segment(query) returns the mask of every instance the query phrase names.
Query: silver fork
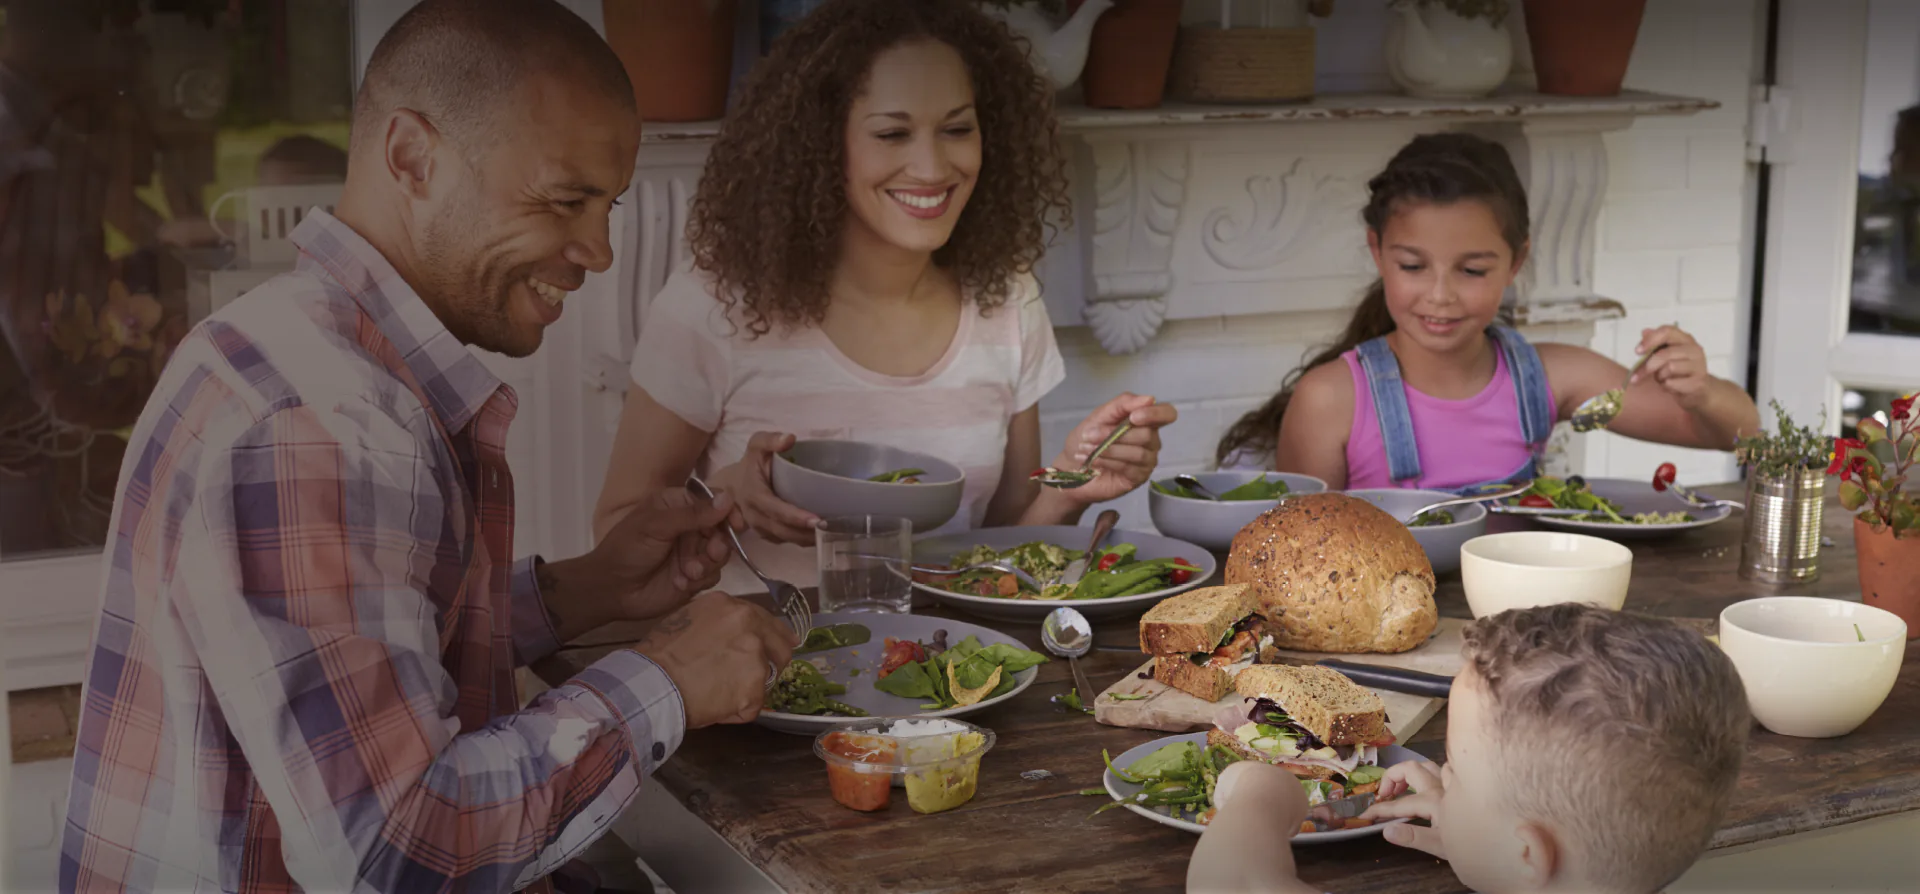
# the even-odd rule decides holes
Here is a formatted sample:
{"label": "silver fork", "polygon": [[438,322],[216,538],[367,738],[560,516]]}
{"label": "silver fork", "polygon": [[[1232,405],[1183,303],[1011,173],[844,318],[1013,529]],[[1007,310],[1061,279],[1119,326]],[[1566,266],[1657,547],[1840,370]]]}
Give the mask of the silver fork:
{"label": "silver fork", "polygon": [[[738,555],[746,566],[767,588],[774,603],[783,613],[787,621],[803,643],[812,628],[812,613],[810,605],[800,589],[788,582],[770,578],[759,569],[748,556],[740,540],[730,526],[723,525]],[[709,487],[696,476],[689,476],[687,486],[690,491],[712,502],[715,498]]]}

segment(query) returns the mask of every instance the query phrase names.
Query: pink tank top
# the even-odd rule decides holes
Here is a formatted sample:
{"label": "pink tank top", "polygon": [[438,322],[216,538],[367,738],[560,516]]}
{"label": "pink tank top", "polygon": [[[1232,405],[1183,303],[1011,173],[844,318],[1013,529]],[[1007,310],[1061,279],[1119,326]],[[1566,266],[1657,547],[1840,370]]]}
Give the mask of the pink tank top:
{"label": "pink tank top", "polygon": [[1508,478],[1532,459],[1532,450],[1521,435],[1515,389],[1504,352],[1495,350],[1497,364],[1494,376],[1482,392],[1463,400],[1444,400],[1421,393],[1409,385],[1404,388],[1420,460],[1421,476],[1399,484],[1391,480],[1387,455],[1370,386],[1356,350],[1342,354],[1354,381],[1354,413],[1346,450],[1349,490],[1399,487],[1450,490]]}

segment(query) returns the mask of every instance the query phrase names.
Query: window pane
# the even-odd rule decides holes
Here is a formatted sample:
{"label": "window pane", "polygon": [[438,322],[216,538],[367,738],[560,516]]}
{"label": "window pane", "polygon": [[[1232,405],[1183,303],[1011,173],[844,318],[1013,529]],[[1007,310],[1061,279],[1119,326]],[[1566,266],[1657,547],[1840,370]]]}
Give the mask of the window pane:
{"label": "window pane", "polygon": [[1870,7],[1870,23],[1863,95],[1859,185],[1849,327],[1850,331],[1920,335],[1920,5],[1906,0],[1874,0]]}
{"label": "window pane", "polygon": [[96,549],[103,543],[125,440],[171,350],[192,324],[245,289],[292,265],[285,234],[310,205],[332,206],[343,179],[351,94],[349,0],[5,0],[0,27],[0,561]]}

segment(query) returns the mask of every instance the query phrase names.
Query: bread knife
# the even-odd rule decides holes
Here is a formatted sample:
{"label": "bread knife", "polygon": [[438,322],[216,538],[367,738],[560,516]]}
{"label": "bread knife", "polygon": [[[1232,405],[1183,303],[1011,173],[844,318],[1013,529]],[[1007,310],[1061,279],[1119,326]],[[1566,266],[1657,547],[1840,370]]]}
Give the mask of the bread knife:
{"label": "bread knife", "polygon": [[1337,659],[1322,659],[1315,663],[1337,671],[1356,683],[1371,688],[1434,698],[1448,698],[1454,678],[1396,667],[1352,663]]}

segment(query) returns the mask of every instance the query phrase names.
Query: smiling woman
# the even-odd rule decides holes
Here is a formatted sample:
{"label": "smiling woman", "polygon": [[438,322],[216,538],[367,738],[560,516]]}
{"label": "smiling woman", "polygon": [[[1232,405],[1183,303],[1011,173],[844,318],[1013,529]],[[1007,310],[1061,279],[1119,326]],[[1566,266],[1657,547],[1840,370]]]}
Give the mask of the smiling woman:
{"label": "smiling woman", "polygon": [[1122,395],[1082,423],[1050,464],[1078,469],[1089,448],[1129,420],[1134,426],[1094,465],[1105,473],[1087,489],[1042,494],[1026,474],[1044,463],[1036,404],[1065,374],[1033,272],[1051,228],[1068,219],[1066,169],[1053,115],[1053,89],[1009,32],[967,0],[831,0],[785,33],[749,76],[710,156],[687,223],[692,265],[673,276],[648,307],[632,362],[632,380],[596,522],[602,532],[652,490],[677,486],[694,470],[736,496],[750,554],[770,574],[801,584],[818,575],[809,545],[820,519],[774,496],[768,480],[771,459],[801,437],[864,441],[943,458],[966,472],[963,504],[947,528],[1072,522],[1089,504],[1115,498],[1145,482],[1157,459],[1158,429],[1175,415],[1149,398]]}

